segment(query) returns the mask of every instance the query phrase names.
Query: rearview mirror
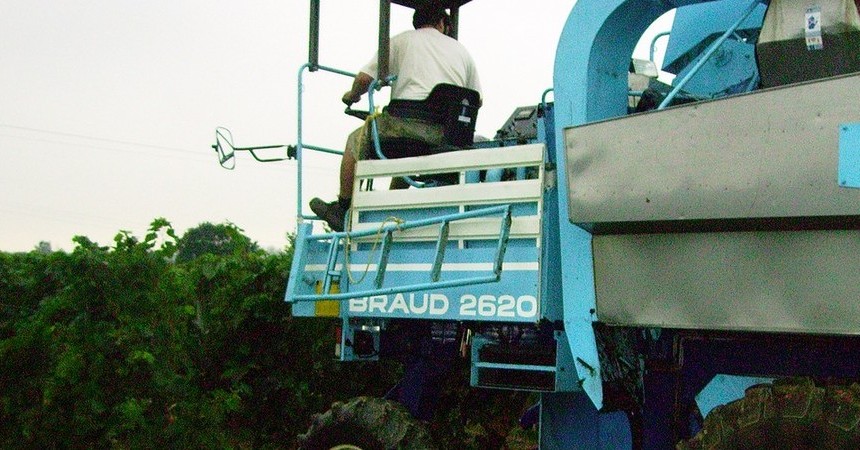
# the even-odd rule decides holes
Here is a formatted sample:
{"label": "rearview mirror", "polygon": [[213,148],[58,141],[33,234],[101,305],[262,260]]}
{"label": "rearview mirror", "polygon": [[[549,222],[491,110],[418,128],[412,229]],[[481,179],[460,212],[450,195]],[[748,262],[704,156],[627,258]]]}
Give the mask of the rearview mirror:
{"label": "rearview mirror", "polygon": [[[217,127],[215,131],[216,143],[211,146],[217,153],[220,165],[229,170],[233,170],[236,164],[235,152],[240,151],[246,151],[251,154],[253,158],[259,162],[273,162],[289,160],[297,158],[297,147],[290,145],[273,145],[246,147],[235,147],[232,134],[229,130],[223,127]],[[286,154],[279,157],[268,157],[264,158],[257,154],[258,151],[269,151],[275,149],[284,149]]]}
{"label": "rearview mirror", "polygon": [[223,127],[217,127],[215,131],[216,142],[212,147],[217,153],[220,165],[228,170],[232,170],[235,166],[235,148],[233,144],[233,140],[232,133],[227,129]]}

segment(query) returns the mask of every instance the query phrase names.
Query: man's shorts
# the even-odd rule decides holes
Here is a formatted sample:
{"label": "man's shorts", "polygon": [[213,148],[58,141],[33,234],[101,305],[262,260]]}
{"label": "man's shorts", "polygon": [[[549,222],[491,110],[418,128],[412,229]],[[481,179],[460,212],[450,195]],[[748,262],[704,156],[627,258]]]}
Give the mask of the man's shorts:
{"label": "man's shorts", "polygon": [[[376,118],[380,141],[389,138],[396,138],[411,139],[424,142],[431,146],[442,146],[445,142],[441,125],[417,119],[396,117],[383,112]],[[357,160],[376,157],[373,141],[371,121],[367,120],[364,125],[351,133],[347,139],[346,151],[351,151]]]}

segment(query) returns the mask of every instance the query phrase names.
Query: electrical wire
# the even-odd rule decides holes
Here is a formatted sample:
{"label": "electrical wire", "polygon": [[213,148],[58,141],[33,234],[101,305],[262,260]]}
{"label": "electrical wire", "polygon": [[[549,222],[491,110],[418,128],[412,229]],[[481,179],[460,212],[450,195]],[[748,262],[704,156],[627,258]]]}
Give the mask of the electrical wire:
{"label": "electrical wire", "polygon": [[[161,154],[138,150],[115,147],[96,146],[90,144],[53,140],[30,136],[13,135],[0,133],[0,137],[33,141],[38,142],[97,150],[112,151],[164,158],[197,162],[202,162],[204,156],[208,165],[212,155],[206,156],[204,152],[172,147],[126,141],[85,135],[4,124],[0,123],[0,127],[37,133],[97,141],[133,147],[138,147],[180,153],[182,156]],[[305,163],[304,167],[314,170],[327,171],[332,170],[331,166],[327,166]],[[247,167],[263,168],[267,170],[281,170],[271,166],[254,164]],[[182,157],[185,155],[192,155],[199,158]]]}
{"label": "electrical wire", "polygon": [[185,149],[149,144],[106,138],[91,136],[80,134],[57,131],[34,128],[0,123],[0,127],[26,131],[56,135],[69,137],[107,142],[118,144],[136,146],[177,152],[197,155],[199,152]]}

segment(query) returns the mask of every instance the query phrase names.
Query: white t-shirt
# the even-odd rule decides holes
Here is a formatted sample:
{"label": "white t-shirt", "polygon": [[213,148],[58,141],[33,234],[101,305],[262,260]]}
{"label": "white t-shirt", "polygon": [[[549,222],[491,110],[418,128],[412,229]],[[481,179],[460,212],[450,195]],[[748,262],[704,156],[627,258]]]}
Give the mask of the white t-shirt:
{"label": "white t-shirt", "polygon": [[[391,98],[405,100],[424,100],[436,84],[447,83],[481,92],[480,83],[474,62],[462,44],[434,28],[421,28],[400,33],[390,39],[389,72],[398,77],[392,84]],[[375,78],[378,70],[378,53],[360,71]]]}

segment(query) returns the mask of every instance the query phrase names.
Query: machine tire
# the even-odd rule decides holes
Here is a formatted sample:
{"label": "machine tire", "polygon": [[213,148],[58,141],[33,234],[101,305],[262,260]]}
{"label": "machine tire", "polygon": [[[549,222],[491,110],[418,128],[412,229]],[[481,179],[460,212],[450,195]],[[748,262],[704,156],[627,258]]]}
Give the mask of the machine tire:
{"label": "machine tire", "polygon": [[345,403],[335,402],[329,411],[315,415],[307,433],[298,436],[298,448],[306,450],[328,450],[336,448],[371,450],[406,449],[431,449],[435,448],[425,427],[411,416],[407,410],[397,403],[379,398],[367,397],[357,397]]}
{"label": "machine tire", "polygon": [[678,450],[695,449],[753,449],[774,448],[797,449],[835,449],[860,448],[860,385],[817,387],[810,378],[788,378],[775,381],[771,384],[756,385],[746,390],[745,397],[713,409],[705,419],[703,429],[692,439],[680,442],[677,446]]}

